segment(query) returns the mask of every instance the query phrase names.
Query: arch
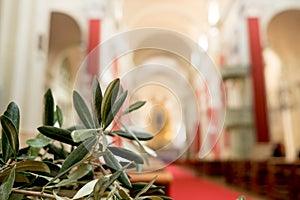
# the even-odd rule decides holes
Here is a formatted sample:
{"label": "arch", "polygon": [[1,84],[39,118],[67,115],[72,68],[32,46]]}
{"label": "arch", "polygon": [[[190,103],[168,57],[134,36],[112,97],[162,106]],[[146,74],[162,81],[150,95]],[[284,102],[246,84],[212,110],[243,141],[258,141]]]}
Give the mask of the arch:
{"label": "arch", "polygon": [[267,34],[268,40],[273,49],[277,52],[282,59],[288,59],[298,58],[300,51],[300,33],[299,35],[300,29],[300,10],[292,9],[290,10],[286,10],[275,15],[270,21],[267,27]]}
{"label": "arch", "polygon": [[[87,33],[88,27],[87,22],[86,24],[87,10],[82,8],[84,8],[84,3],[79,0],[74,0],[70,1],[68,0],[64,1],[58,0],[52,0],[48,5],[48,11],[50,14],[51,15],[53,13],[61,13],[66,15],[72,19],[78,25],[82,31],[82,41],[85,42],[87,37]],[[70,4],[73,4],[77,6],[70,6]]]}
{"label": "arch", "polygon": [[261,17],[261,22],[262,38],[263,40],[261,41],[268,41],[267,36],[267,29],[269,24],[274,17],[279,14],[286,11],[291,10],[300,9],[300,6],[298,1],[282,1],[282,2],[275,4],[271,7],[268,7],[268,9],[263,8],[261,11],[263,17]]}
{"label": "arch", "polygon": [[55,11],[51,13],[49,35],[48,55],[46,73],[46,88],[51,88],[55,94],[58,105],[60,105],[65,115],[65,119],[66,124],[72,124],[72,107],[71,98],[73,85],[75,81],[76,75],[81,62],[85,54],[82,48],[82,31],[79,25],[75,19],[69,15],[65,13]]}
{"label": "arch", "polygon": [[53,11],[55,12],[51,12],[50,26],[49,45],[49,49],[51,49],[56,48],[56,49],[60,48],[74,44],[80,44],[82,36],[81,30],[79,25],[75,19],[69,15],[65,13],[59,12]]}
{"label": "arch", "polygon": [[296,160],[297,152],[300,146],[300,141],[299,143],[300,136],[299,132],[300,128],[298,121],[300,114],[300,79],[298,75],[300,72],[300,63],[298,58],[300,54],[300,38],[299,34],[300,30],[300,9],[293,9],[285,10],[273,16],[266,28],[268,40],[272,49],[277,53],[281,61],[281,68],[282,70],[280,82],[279,99],[282,108],[281,110],[283,129],[283,134],[285,141],[287,160]]}
{"label": "arch", "polygon": [[60,64],[65,58],[63,57],[69,58],[72,64],[71,71],[72,76],[71,78],[73,81],[80,62],[76,59],[81,57],[80,52],[81,47],[82,43],[82,32],[79,25],[72,17],[67,14],[55,11],[51,13],[49,33],[48,58],[47,68],[46,75],[46,85],[52,81],[53,77],[53,72],[57,71],[57,66],[58,68]]}
{"label": "arch", "polygon": [[[203,12],[203,17],[199,17],[199,13],[196,15],[188,9],[184,9],[179,5],[160,2],[143,9],[135,14],[129,21],[127,25],[131,29],[135,28],[154,27],[168,29],[179,32],[188,36],[197,42],[199,36],[204,32],[204,28],[207,26],[206,22],[202,22],[201,19],[206,19],[206,12]],[[153,18],[153,16],[164,16],[160,17]],[[198,6],[197,2],[195,6]],[[201,23],[203,26],[202,28]]]}
{"label": "arch", "polygon": [[157,34],[153,34],[149,35],[139,42],[137,46],[150,46],[153,42],[165,44],[166,49],[180,49],[180,55],[175,53],[176,52],[169,52],[165,50],[161,49],[146,49],[139,50],[134,52],[133,59],[135,64],[138,65],[143,63],[143,61],[148,59],[152,57],[155,57],[160,56],[173,59],[183,64],[184,65],[187,61],[182,58],[190,58],[192,53],[192,51],[188,43],[181,38],[174,34],[160,33],[155,33]]}

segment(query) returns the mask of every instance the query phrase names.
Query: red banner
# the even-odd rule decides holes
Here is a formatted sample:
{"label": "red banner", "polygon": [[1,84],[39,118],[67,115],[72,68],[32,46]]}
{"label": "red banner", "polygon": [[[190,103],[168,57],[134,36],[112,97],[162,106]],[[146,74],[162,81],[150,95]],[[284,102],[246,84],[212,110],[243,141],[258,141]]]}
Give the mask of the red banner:
{"label": "red banner", "polygon": [[98,75],[99,71],[99,56],[100,50],[99,48],[95,48],[100,44],[101,36],[101,20],[99,19],[90,19],[89,22],[89,27],[88,50],[88,64],[87,69],[89,74],[92,75]]}
{"label": "red banner", "polygon": [[257,138],[257,142],[269,142],[269,131],[267,115],[266,94],[265,89],[264,68],[263,64],[262,51],[260,39],[259,26],[259,22],[258,18],[248,18],[249,43],[250,51],[251,66],[252,74],[253,91],[254,99],[255,119]]}

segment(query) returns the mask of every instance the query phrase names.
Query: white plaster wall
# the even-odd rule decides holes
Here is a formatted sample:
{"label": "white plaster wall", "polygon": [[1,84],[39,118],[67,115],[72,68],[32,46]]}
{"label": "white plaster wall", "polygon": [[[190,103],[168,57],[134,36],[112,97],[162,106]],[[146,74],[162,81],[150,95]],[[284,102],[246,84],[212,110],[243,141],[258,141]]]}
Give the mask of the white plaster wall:
{"label": "white plaster wall", "polygon": [[92,0],[86,1],[74,0],[55,0],[51,1],[45,0],[1,0],[0,13],[0,106],[0,111],[2,114],[9,101],[14,100],[20,106],[21,114],[21,128],[23,132],[27,132],[35,135],[37,126],[41,125],[42,121],[43,107],[43,95],[45,91],[45,76],[49,33],[50,15],[51,11],[61,11],[73,17],[78,23],[83,31],[82,43],[85,44],[87,41],[87,33],[88,19],[94,17],[102,17],[105,10],[102,6],[105,6],[107,1],[98,1]]}

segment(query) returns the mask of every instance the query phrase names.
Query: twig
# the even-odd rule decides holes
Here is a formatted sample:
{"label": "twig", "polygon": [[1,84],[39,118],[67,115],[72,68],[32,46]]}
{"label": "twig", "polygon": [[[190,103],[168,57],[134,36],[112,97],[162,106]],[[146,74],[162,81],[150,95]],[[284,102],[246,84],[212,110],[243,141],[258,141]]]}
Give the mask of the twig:
{"label": "twig", "polygon": [[56,159],[58,160],[54,160],[53,162],[54,164],[61,163],[62,163],[66,160],[64,159]]}
{"label": "twig", "polygon": [[104,173],[104,175],[108,174],[106,170],[105,170],[101,164],[90,161],[91,164],[96,166],[100,168],[103,175]]}
{"label": "twig", "polygon": [[44,193],[39,192],[35,191],[22,190],[18,189],[14,189],[13,188],[12,193],[21,194],[23,194],[29,196],[34,196],[46,198],[56,199],[55,196],[50,194]]}

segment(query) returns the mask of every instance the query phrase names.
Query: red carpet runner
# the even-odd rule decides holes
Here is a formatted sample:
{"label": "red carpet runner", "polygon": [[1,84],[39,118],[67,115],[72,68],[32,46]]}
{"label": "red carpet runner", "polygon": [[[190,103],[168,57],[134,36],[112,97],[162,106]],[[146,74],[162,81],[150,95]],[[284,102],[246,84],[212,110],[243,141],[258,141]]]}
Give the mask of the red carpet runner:
{"label": "red carpet runner", "polygon": [[[233,190],[217,184],[203,178],[199,177],[188,171],[180,167],[171,165],[167,167],[167,170],[172,173],[173,177],[173,181],[170,188],[170,193],[171,197],[175,200],[236,200],[238,197],[244,195]],[[249,198],[245,194],[246,200],[254,200]]]}

